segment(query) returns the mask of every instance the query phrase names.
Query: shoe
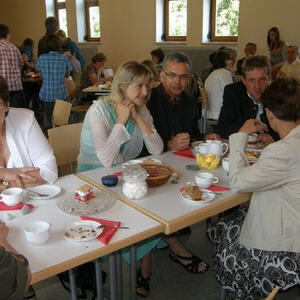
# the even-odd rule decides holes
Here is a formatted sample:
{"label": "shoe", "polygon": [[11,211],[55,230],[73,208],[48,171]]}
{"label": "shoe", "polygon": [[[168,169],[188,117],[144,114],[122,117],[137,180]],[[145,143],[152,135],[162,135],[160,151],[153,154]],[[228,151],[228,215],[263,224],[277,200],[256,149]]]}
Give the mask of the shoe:
{"label": "shoe", "polygon": [[[137,272],[137,278],[136,291],[137,295],[143,297],[147,297],[149,293],[150,289],[150,285],[149,283],[150,279],[150,275],[148,278],[144,278],[141,272],[141,271],[140,267]],[[144,293],[140,293],[142,292],[138,290],[143,290],[146,292]]]}
{"label": "shoe", "polygon": [[[203,273],[207,272],[209,268],[209,265],[201,258],[194,255],[193,255],[190,257],[186,257],[178,255],[171,251],[169,254],[170,259],[176,263],[180,264],[182,266],[189,272],[194,274]],[[204,269],[200,270],[199,269],[199,264],[200,264],[203,263],[206,265]],[[181,259],[182,260],[190,261],[190,263],[186,265],[182,263]]]}
{"label": "shoe", "polygon": [[35,299],[36,293],[35,295],[35,291],[31,285],[27,288],[27,290],[24,295],[24,299]]}

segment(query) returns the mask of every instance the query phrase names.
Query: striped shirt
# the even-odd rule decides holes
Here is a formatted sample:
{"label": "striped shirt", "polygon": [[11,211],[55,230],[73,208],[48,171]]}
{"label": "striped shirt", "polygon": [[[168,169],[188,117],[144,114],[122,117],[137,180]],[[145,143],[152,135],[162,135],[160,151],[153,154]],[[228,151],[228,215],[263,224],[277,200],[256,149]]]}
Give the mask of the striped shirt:
{"label": "striped shirt", "polygon": [[65,83],[66,74],[72,70],[72,67],[67,57],[61,54],[56,51],[50,51],[49,53],[40,55],[37,62],[36,68],[40,72],[42,76],[43,82],[39,95],[41,100],[45,102],[55,102],[56,99],[60,99],[65,100],[69,95]]}
{"label": "striped shirt", "polygon": [[5,39],[0,39],[0,75],[6,79],[9,91],[19,91],[23,90],[22,82],[21,77],[21,71],[23,64],[23,60],[20,52],[17,47]]}

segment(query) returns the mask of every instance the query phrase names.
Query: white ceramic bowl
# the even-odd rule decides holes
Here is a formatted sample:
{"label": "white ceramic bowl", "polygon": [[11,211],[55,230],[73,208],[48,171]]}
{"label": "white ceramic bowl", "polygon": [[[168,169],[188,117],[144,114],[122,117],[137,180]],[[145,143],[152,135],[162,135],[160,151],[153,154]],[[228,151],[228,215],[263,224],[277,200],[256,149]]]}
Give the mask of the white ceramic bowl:
{"label": "white ceramic bowl", "polygon": [[50,224],[46,222],[42,221],[38,221],[28,224],[24,230],[26,241],[32,244],[43,244],[49,239],[50,235]]}
{"label": "white ceramic bowl", "polygon": [[10,188],[3,190],[3,191],[1,195],[2,196],[2,200],[5,204],[9,206],[13,206],[19,204],[23,199],[23,190],[20,188]]}
{"label": "white ceramic bowl", "polygon": [[229,172],[229,158],[228,157],[224,157],[222,160],[222,165],[223,169],[227,172]]}

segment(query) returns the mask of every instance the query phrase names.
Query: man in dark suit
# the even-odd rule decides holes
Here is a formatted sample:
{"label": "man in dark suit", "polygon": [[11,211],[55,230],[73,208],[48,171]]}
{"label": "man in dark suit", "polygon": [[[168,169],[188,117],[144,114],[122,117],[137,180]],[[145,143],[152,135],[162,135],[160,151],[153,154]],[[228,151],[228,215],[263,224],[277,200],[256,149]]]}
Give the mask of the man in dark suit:
{"label": "man in dark suit", "polygon": [[183,53],[177,52],[171,52],[166,55],[163,61],[160,76],[161,84],[152,90],[147,106],[153,118],[154,124],[157,131],[161,137],[164,143],[164,151],[171,150],[182,150],[189,147],[191,139],[198,139],[200,136],[198,125],[198,111],[197,100],[185,91],[190,79],[191,64],[189,59]]}
{"label": "man in dark suit", "polygon": [[268,144],[278,139],[278,136],[270,127],[267,119],[265,110],[262,105],[261,100],[261,96],[264,91],[270,82],[271,69],[267,59],[265,56],[253,56],[246,59],[243,65],[243,78],[242,82],[233,83],[225,87],[223,97],[223,103],[215,132],[206,136],[207,139],[228,139],[230,134],[237,132],[247,119],[259,119],[268,126],[268,133],[260,134],[260,141],[263,143]]}

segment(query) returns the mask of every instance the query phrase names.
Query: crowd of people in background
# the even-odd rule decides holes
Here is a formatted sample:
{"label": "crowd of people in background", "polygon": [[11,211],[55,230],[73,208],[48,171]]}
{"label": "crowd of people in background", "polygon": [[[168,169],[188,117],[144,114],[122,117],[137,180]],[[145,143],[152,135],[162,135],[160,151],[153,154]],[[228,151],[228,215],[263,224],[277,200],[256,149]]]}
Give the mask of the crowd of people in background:
{"label": "crowd of people in background", "polygon": [[[70,101],[70,95],[65,80],[73,80],[79,89],[94,85],[111,83],[111,95],[104,100],[93,103],[87,112],[83,124],[78,162],[78,171],[110,166],[141,156],[156,155],[169,150],[184,150],[188,148],[192,140],[210,139],[217,140],[230,139],[230,176],[233,189],[240,192],[254,192],[249,210],[237,210],[209,228],[208,234],[215,246],[216,278],[232,297],[254,299],[258,296],[265,296],[269,290],[262,287],[265,279],[272,288],[276,283],[280,287],[299,281],[300,263],[300,251],[298,231],[299,222],[293,211],[300,212],[298,203],[300,159],[298,154],[300,114],[300,64],[297,45],[289,45],[281,39],[278,27],[272,27],[267,34],[269,57],[256,55],[257,45],[251,41],[245,45],[244,56],[237,61],[237,51],[224,46],[209,55],[210,65],[200,74],[192,74],[192,63],[186,55],[180,52],[165,53],[160,47],[150,52],[151,60],[123,62],[114,76],[105,76],[103,70],[108,57],[102,52],[95,53],[88,65],[76,44],[63,30],[59,30],[56,18],[50,17],[45,20],[46,34],[38,41],[38,57],[34,56],[34,41],[27,37],[19,48],[9,42],[10,32],[6,25],[0,24],[0,190],[4,189],[7,182],[12,186],[27,186],[56,181],[58,175],[54,154],[32,112],[28,109],[30,101],[26,101],[22,81],[23,74],[39,72],[41,79],[39,100],[43,108],[43,129],[51,128],[53,111],[56,99]],[[159,245],[168,246],[170,259],[191,273],[205,273],[210,267],[201,257],[194,254],[181,243],[175,234],[145,241],[137,247],[137,258],[142,262],[137,274],[137,294],[147,296],[150,290],[151,260],[151,250]],[[16,252],[7,241],[8,228],[0,222],[0,278],[10,274],[4,281],[9,283],[0,289],[1,295],[23,295],[30,280],[30,272],[26,258]],[[201,80],[208,99],[207,117],[215,122],[205,137],[200,133],[198,123],[200,116],[199,99],[190,93],[190,88],[196,76],[196,88]],[[258,138],[267,148],[257,163],[249,169],[243,153],[248,135],[263,131]],[[272,226],[284,226],[284,237],[273,231]],[[267,275],[263,268],[267,267],[280,273],[280,280],[270,271]],[[249,261],[261,260],[261,266],[247,265]],[[268,207],[270,196],[276,204],[275,210]],[[16,286],[9,285],[14,277],[20,278]],[[89,96],[85,101],[95,100],[93,96]],[[229,232],[234,226],[238,232]],[[228,279],[228,269],[233,275]],[[278,258],[278,263],[274,263],[273,257]],[[230,261],[233,256],[237,264]],[[129,256],[124,250],[124,258]],[[1,263],[4,259],[5,269]]]}

